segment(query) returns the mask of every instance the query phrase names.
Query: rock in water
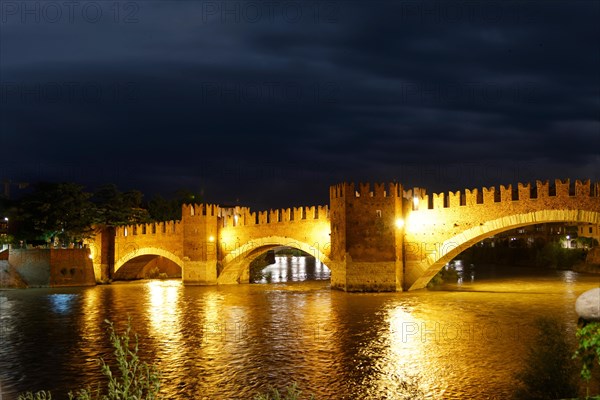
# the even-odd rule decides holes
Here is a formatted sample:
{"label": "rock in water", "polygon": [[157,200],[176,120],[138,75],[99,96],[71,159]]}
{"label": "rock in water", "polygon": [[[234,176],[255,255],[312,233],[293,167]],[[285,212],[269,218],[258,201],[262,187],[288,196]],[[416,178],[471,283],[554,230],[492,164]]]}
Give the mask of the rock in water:
{"label": "rock in water", "polygon": [[595,288],[587,291],[582,294],[577,298],[575,306],[577,314],[582,318],[588,321],[600,321],[600,288]]}

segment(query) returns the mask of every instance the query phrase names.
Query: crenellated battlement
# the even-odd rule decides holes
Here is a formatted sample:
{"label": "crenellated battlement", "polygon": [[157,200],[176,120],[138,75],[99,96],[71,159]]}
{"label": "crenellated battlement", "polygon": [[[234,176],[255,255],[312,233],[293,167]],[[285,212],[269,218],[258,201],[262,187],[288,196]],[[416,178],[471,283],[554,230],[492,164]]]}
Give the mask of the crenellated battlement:
{"label": "crenellated battlement", "polygon": [[247,207],[239,207],[233,214],[223,215],[223,227],[240,226],[250,226],[279,223],[291,223],[306,220],[316,220],[327,221],[329,217],[329,206],[314,206],[296,207],[281,209],[275,209],[253,212]]}
{"label": "crenellated battlement", "polygon": [[167,236],[179,235],[181,232],[181,221],[166,221],[162,222],[158,222],[141,224],[134,224],[117,227],[115,233],[116,237],[125,237],[137,235],[144,235]]}
{"label": "crenellated battlement", "polygon": [[[412,210],[437,209],[529,201],[551,198],[600,197],[600,182],[592,183],[589,179],[584,181],[565,179],[557,179],[552,182],[538,180],[534,183],[518,183],[515,188],[512,184],[427,194],[424,188],[414,188],[403,190],[399,183],[361,183],[357,186],[353,183],[340,183],[330,187],[330,195],[332,199],[348,198],[358,202],[360,198],[380,198],[401,197],[412,202]],[[207,217],[222,218],[222,227],[241,226],[248,226],[309,220],[329,220],[329,206],[306,206],[254,211],[247,207],[222,208],[215,204],[183,204],[182,209],[182,219]],[[182,225],[181,220],[127,225],[116,228],[116,236],[121,237],[136,235],[176,235],[181,233]]]}
{"label": "crenellated battlement", "polygon": [[[506,185],[461,190],[453,192],[436,193],[417,197],[419,206],[414,209],[430,209],[451,208],[464,206],[489,205],[497,203],[509,203],[523,201],[530,201],[547,198],[600,197],[600,183],[592,184],[590,180],[572,182],[568,179],[563,180],[557,179],[553,182],[537,180],[535,184],[527,183],[518,183],[516,187],[511,184]],[[408,190],[403,197],[410,198],[412,193]]]}
{"label": "crenellated battlement", "polygon": [[195,217],[206,216],[215,217],[219,215],[219,206],[214,204],[182,204],[182,217],[192,217],[197,216]]}
{"label": "crenellated battlement", "polygon": [[401,189],[401,185],[397,183],[377,183],[373,184],[369,183],[360,183],[356,186],[355,183],[340,183],[330,187],[330,199],[345,198],[356,198],[363,197],[361,198],[375,197],[379,198],[390,197],[400,197],[404,194]]}

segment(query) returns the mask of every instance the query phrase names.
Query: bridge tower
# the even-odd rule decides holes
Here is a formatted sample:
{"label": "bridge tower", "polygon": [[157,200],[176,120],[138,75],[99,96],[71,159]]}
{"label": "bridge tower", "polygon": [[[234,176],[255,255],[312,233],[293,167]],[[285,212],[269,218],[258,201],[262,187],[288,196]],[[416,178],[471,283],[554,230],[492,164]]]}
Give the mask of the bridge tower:
{"label": "bridge tower", "polygon": [[331,258],[331,287],[348,291],[401,291],[403,287],[403,230],[404,206],[402,185],[393,182],[387,186],[383,184],[375,184],[373,188],[368,184],[360,184],[358,190],[353,183],[343,183],[330,187]]}
{"label": "bridge tower", "polygon": [[214,285],[217,281],[217,255],[216,246],[218,223],[218,206],[208,204],[182,205],[183,245],[183,258],[182,279],[185,284],[190,285]]}

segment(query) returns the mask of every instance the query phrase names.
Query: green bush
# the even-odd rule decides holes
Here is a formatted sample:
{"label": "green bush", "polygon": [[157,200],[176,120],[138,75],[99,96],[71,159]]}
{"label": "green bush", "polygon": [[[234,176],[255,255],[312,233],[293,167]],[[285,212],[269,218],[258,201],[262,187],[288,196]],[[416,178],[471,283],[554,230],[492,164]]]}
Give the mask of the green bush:
{"label": "green bush", "polygon": [[29,392],[19,395],[18,400],[51,400],[52,398],[51,393],[46,391],[40,391],[35,393]]}
{"label": "green bush", "polygon": [[559,243],[553,242],[547,244],[536,253],[536,264],[540,266],[562,269],[570,268],[574,265],[584,260],[587,253],[585,249],[567,249],[562,247]]}
{"label": "green bush", "polygon": [[[296,383],[292,383],[291,385],[286,388],[284,393],[280,393],[275,387],[269,386],[267,393],[263,394],[259,394],[254,397],[254,400],[301,400],[302,392],[298,388]],[[308,399],[314,400],[314,396],[311,395]]]}
{"label": "green bush", "polygon": [[433,288],[447,282],[456,283],[459,276],[456,270],[452,268],[446,269],[444,266],[430,281],[427,285],[427,288]]}
{"label": "green bush", "polygon": [[579,340],[578,347],[572,358],[581,358],[582,366],[580,374],[581,378],[588,384],[592,376],[592,371],[595,364],[600,364],[600,322],[590,322],[578,330],[576,334]]}

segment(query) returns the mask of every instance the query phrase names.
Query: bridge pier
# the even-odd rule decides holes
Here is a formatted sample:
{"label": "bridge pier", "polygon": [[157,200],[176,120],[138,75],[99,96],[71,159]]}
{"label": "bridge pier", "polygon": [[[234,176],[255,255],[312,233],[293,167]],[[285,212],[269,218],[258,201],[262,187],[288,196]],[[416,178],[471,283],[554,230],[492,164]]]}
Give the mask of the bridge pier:
{"label": "bridge pier", "polygon": [[202,261],[183,260],[182,279],[184,284],[189,285],[217,285],[217,264],[216,260]]}
{"label": "bridge pier", "polygon": [[183,256],[182,279],[185,285],[217,285],[217,253],[215,239],[217,237],[218,223],[218,207],[213,205],[182,205],[182,212],[183,234]]}
{"label": "bridge pier", "polygon": [[86,246],[90,248],[90,256],[92,260],[95,280],[97,283],[110,281],[113,277],[114,273],[115,257],[115,227],[110,227],[103,226],[99,227],[96,227],[93,239],[86,240]]}
{"label": "bridge pier", "polygon": [[330,191],[331,219],[331,288],[355,292],[403,291],[403,230],[397,226],[396,221],[404,216],[403,190],[400,184],[392,183],[387,187],[383,185],[375,185],[372,191],[369,184],[361,184],[357,192],[353,184],[341,184],[332,187]]}
{"label": "bridge pier", "polygon": [[331,287],[349,292],[379,292],[402,291],[403,270],[401,261],[363,262],[353,262],[348,255],[346,262],[334,262],[331,269]]}

